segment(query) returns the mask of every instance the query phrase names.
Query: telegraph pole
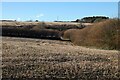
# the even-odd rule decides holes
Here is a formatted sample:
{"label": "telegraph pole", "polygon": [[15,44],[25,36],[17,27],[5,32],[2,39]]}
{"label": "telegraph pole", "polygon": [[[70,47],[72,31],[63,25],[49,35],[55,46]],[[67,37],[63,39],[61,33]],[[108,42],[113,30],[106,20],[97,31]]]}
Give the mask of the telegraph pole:
{"label": "telegraph pole", "polygon": [[59,20],[59,16],[57,16],[57,22]]}

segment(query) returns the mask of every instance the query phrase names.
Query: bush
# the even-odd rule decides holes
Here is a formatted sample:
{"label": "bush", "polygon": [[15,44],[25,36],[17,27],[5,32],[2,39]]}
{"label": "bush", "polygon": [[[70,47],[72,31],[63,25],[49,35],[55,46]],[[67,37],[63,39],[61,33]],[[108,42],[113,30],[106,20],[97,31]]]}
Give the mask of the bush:
{"label": "bush", "polygon": [[62,39],[60,40],[67,40],[74,41],[74,39],[75,39],[77,34],[75,33],[80,30],[78,29],[68,29],[70,30],[63,31],[60,38]]}
{"label": "bush", "polygon": [[55,30],[51,30],[45,29],[36,30],[30,29],[32,30],[27,29],[17,28],[10,28],[2,27],[2,36],[7,36],[20,37],[34,38],[38,38],[51,39],[60,39],[59,37],[59,33],[61,32]]}
{"label": "bush", "polygon": [[87,38],[87,42],[88,40],[89,44],[93,44],[98,47],[109,49],[115,49],[120,48],[120,45],[118,45],[118,41],[120,41],[120,33],[119,35],[120,32],[117,32],[119,30],[120,31],[120,22],[116,19],[112,19],[114,20],[108,20],[103,22],[97,23],[91,28],[89,32]]}
{"label": "bush", "polygon": [[96,23],[92,26],[90,27],[86,27],[82,29],[74,30],[68,30],[64,32],[63,38],[69,38],[71,41],[72,42],[76,45],[85,46],[90,46],[106,49],[120,49],[120,43],[119,45],[120,41],[120,21],[116,19],[110,19],[112,20],[107,20],[102,22]]}

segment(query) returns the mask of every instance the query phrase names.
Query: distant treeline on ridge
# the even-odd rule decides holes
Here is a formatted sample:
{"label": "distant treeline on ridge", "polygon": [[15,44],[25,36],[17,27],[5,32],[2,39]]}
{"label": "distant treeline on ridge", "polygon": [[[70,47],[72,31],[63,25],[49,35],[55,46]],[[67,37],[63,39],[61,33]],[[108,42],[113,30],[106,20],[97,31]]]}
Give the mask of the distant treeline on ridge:
{"label": "distant treeline on ridge", "polygon": [[85,17],[81,19],[78,19],[74,21],[53,21],[56,22],[77,22],[88,23],[92,23],[99,22],[104,20],[109,19],[109,17],[103,16],[94,16],[92,17]]}

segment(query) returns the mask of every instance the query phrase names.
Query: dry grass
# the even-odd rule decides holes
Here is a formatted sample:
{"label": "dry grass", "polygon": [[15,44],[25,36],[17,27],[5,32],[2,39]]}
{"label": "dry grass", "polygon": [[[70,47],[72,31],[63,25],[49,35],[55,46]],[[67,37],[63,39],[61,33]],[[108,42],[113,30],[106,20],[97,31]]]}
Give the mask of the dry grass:
{"label": "dry grass", "polygon": [[[10,28],[17,28],[30,29],[35,29],[33,30],[40,29],[50,29],[59,30],[59,31],[73,28],[82,28],[84,27],[79,24],[80,23],[67,22],[2,22],[0,23],[1,27]],[[90,26],[93,24],[89,23],[83,23],[84,26]]]}
{"label": "dry grass", "polygon": [[[61,22],[2,22],[2,24],[1,23],[0,25],[1,25],[3,26],[1,27],[0,28],[1,29],[2,29],[2,36],[7,36],[22,37],[33,38],[37,38],[52,39],[60,39],[61,30],[62,31],[63,31],[67,29],[80,28],[84,27],[82,26],[78,23],[73,23],[63,22],[65,23]],[[87,26],[92,25],[88,23],[87,23],[83,23]]]}
{"label": "dry grass", "polygon": [[[68,30],[64,32],[64,35],[69,35],[71,40],[75,45],[90,46],[101,48],[106,49],[120,49],[120,43],[119,45],[120,41],[120,21],[116,20],[117,19],[113,19],[111,20],[107,20],[102,22],[96,23],[92,26],[91,27],[87,27],[80,30],[76,30],[72,31],[73,30]],[[63,36],[64,38],[67,36]]]}
{"label": "dry grass", "polygon": [[0,25],[8,27],[17,26],[23,26],[34,25],[38,25],[40,23],[38,22],[1,22]]}
{"label": "dry grass", "polygon": [[76,29],[70,29],[62,32],[61,33],[61,39],[64,40],[69,40],[74,41],[75,38],[74,38],[76,34],[77,37],[76,33],[80,30]]}
{"label": "dry grass", "polygon": [[[43,22],[2,22],[1,21],[0,25],[5,26],[11,26],[24,25],[37,25],[43,23]],[[79,23],[69,22],[45,22],[44,23],[48,25],[79,25]],[[85,25],[93,25],[90,23],[82,23]]]}
{"label": "dry grass", "polygon": [[71,46],[73,45],[69,42],[67,42],[52,40],[47,40],[33,39],[17,38],[3,37],[2,48],[3,46],[2,55],[2,64],[3,75],[2,73],[3,78],[11,78],[9,79],[16,78],[34,78],[42,80],[54,80],[58,79],[67,80],[92,80],[115,80],[119,78],[118,65],[118,51],[112,50],[103,50],[86,48],[79,46]]}

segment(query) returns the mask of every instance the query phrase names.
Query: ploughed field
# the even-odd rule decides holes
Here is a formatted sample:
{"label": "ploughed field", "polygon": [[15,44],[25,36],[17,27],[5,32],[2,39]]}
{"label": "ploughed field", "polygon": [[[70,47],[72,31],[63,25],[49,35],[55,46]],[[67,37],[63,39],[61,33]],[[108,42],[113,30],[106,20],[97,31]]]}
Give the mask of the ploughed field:
{"label": "ploughed field", "polygon": [[60,78],[63,80],[69,80],[73,79],[80,80],[107,80],[107,79],[111,80],[115,80],[119,78],[118,65],[118,54],[119,52],[115,50],[104,50],[89,48],[87,48],[79,46],[75,46],[70,42],[55,40],[36,39],[26,38],[5,37],[4,37],[2,37],[2,77],[5,78],[25,78],[23,79],[30,78],[42,79],[44,80],[46,79],[51,80],[55,80]]}

